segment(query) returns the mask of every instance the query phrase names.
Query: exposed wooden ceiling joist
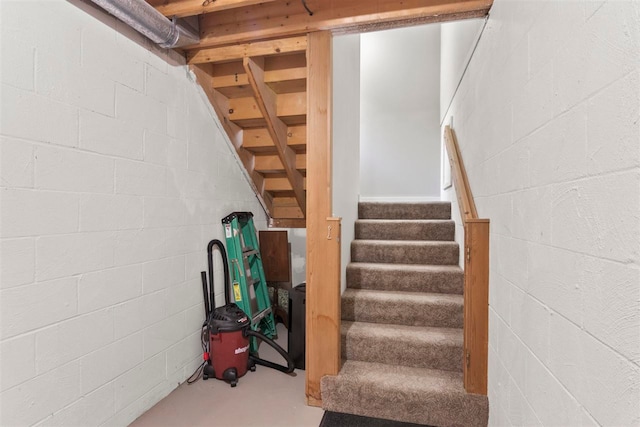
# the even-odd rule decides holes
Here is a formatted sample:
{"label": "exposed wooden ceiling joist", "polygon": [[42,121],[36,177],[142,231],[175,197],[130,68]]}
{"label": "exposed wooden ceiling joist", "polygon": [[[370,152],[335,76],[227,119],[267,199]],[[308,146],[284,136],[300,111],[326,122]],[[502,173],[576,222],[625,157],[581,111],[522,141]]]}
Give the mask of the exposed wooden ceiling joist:
{"label": "exposed wooden ceiling joist", "polygon": [[248,57],[266,56],[305,51],[307,46],[307,40],[306,36],[295,37],[266,41],[262,41],[222,47],[197,49],[187,51],[187,60],[189,64],[198,64],[202,63],[231,61]]}
{"label": "exposed wooden ceiling joist", "polygon": [[234,8],[257,5],[258,4],[271,2],[276,0],[147,0],[148,3],[155,7],[161,13],[168,17],[176,16],[177,17],[184,17],[225,10]]}
{"label": "exposed wooden ceiling joist", "polygon": [[200,22],[201,40],[199,44],[189,48],[200,48],[238,43],[244,43],[254,40],[292,36],[320,30],[328,30],[344,32],[366,31],[431,22],[441,22],[450,20],[485,16],[492,5],[492,0],[310,0],[306,3],[313,12],[312,16],[306,11],[301,1],[278,0],[263,4],[203,14]]}

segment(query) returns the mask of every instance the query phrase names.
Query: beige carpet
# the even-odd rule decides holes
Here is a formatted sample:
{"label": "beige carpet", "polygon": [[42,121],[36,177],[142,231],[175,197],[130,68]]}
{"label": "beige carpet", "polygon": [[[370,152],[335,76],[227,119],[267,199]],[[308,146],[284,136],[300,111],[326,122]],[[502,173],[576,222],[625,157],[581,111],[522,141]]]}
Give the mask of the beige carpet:
{"label": "beige carpet", "polygon": [[355,227],[356,237],[351,246],[351,263],[347,267],[347,289],[342,298],[342,347],[343,365],[339,375],[322,379],[322,397],[324,410],[405,422],[437,426],[486,426],[488,419],[488,401],[486,396],[467,394],[462,383],[463,355],[463,271],[458,267],[459,247],[454,241],[454,225],[449,202],[431,203],[359,203],[359,218]]}

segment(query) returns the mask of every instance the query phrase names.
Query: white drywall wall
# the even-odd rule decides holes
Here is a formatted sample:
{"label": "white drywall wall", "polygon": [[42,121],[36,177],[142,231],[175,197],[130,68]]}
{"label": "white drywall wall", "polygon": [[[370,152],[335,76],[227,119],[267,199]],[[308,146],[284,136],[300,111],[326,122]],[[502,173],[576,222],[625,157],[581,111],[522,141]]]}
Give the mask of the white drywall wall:
{"label": "white drywall wall", "polygon": [[[191,80],[181,58],[149,46],[146,40],[87,3],[55,1],[1,2],[1,78],[0,263],[0,425],[127,425],[182,382],[201,363],[200,326],[204,317],[199,272],[206,267],[206,242],[212,238],[222,238],[220,219],[233,210],[253,210],[258,228],[266,227],[265,217],[199,87]],[[220,286],[217,300],[222,303]]]}
{"label": "white drywall wall", "polygon": [[547,425],[640,425],[640,110],[640,3],[632,1],[517,1],[495,0],[488,22],[450,109],[480,216],[491,219],[489,374],[490,425]]}
{"label": "white drywall wall", "polygon": [[343,292],[346,288],[346,267],[350,260],[350,247],[355,235],[355,222],[358,217],[358,207],[360,164],[360,35],[333,36],[333,192],[333,216],[342,217],[341,236],[341,288]]}
{"label": "white drywall wall", "polygon": [[306,281],[306,229],[296,228],[292,229],[288,229],[288,236],[290,244],[291,254],[292,284],[292,286],[296,286]]}
{"label": "white drywall wall", "polygon": [[440,129],[439,125],[440,85],[440,26],[436,24],[362,34],[361,38],[360,141],[360,200],[417,200],[440,199]]}

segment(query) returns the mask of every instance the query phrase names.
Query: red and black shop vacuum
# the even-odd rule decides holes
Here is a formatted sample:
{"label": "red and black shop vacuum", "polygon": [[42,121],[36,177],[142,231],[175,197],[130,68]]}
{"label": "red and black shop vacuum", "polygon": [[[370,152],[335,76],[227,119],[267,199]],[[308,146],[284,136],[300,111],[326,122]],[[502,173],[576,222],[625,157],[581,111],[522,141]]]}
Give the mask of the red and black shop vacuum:
{"label": "red and black shop vacuum", "polygon": [[[230,282],[229,269],[226,251],[222,242],[216,239],[209,242],[207,247],[208,259],[208,282],[204,270],[201,274],[206,318],[203,324],[202,341],[204,362],[192,377],[196,376],[192,383],[202,374],[203,379],[214,378],[229,382],[232,388],[236,386],[239,378],[246,374],[248,370],[255,371],[257,365],[261,365],[287,373],[293,372],[295,368],[293,360],[285,350],[272,340],[259,332],[252,330],[250,318],[234,303],[230,303]],[[224,270],[224,287],[225,305],[217,308],[215,304],[215,295],[213,279],[213,253],[214,247],[218,247]],[[253,336],[274,348],[288,362],[286,367],[260,358],[250,352],[249,338]]]}

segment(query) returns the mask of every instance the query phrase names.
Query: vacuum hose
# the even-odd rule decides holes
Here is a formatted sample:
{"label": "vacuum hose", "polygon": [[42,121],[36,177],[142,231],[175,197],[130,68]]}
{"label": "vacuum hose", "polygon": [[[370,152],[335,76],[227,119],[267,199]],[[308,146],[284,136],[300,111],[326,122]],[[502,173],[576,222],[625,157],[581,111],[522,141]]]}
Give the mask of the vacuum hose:
{"label": "vacuum hose", "polygon": [[224,287],[225,304],[228,304],[230,300],[229,279],[229,269],[226,251],[224,245],[220,240],[214,239],[209,242],[207,247],[208,263],[210,302],[210,310],[212,311],[216,309],[215,298],[215,294],[213,280],[213,250],[214,246],[217,246],[220,252],[221,258],[223,263],[224,279],[225,280]]}
{"label": "vacuum hose", "polygon": [[276,350],[287,362],[287,367],[262,359],[252,355],[248,357],[257,364],[281,371],[285,373],[292,373],[295,368],[293,360],[289,354],[280,346],[276,342],[262,334],[249,328],[246,328],[244,334],[247,336],[252,336],[263,341]]}

